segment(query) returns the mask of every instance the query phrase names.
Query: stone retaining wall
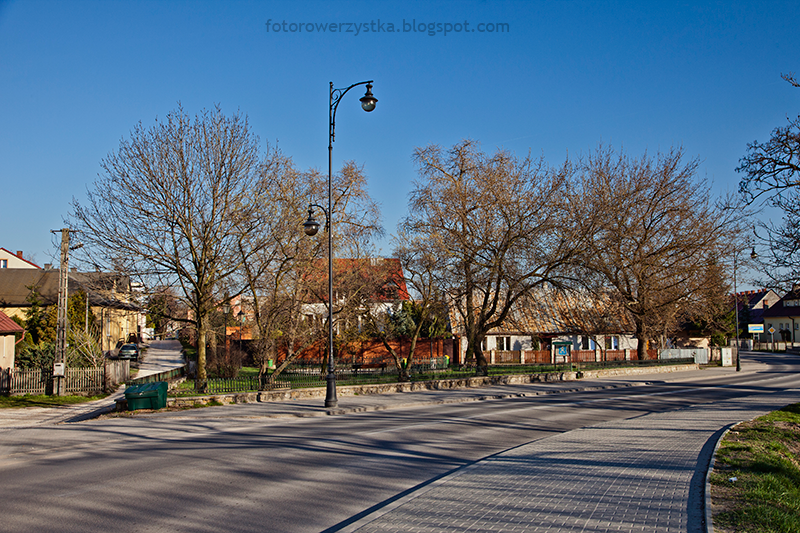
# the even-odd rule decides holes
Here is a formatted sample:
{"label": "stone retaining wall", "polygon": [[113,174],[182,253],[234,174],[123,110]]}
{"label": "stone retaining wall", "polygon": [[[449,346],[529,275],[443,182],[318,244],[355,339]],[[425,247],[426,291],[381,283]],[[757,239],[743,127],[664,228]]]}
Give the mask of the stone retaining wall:
{"label": "stone retaining wall", "polygon": [[[349,396],[465,388],[477,388],[495,385],[506,385],[550,382],[571,381],[604,377],[676,372],[698,370],[699,364],[683,364],[651,367],[634,367],[592,370],[580,372],[559,372],[535,374],[506,375],[399,383],[353,385],[337,386],[337,396]],[[228,404],[296,400],[324,398],[327,392],[324,387],[290,390],[256,392],[172,398],[167,399],[167,407],[190,407],[215,403]]]}

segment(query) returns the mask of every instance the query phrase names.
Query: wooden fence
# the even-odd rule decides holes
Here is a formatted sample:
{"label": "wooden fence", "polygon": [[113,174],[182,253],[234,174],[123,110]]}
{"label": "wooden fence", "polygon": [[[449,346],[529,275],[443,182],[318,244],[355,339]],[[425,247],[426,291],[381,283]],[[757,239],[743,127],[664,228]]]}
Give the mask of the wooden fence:
{"label": "wooden fence", "polygon": [[625,350],[605,350],[605,361],[617,361],[626,359]]}
{"label": "wooden fence", "polygon": [[521,352],[517,350],[515,351],[503,351],[499,350],[495,352],[494,363],[497,364],[519,364],[521,361]]}
{"label": "wooden fence", "polygon": [[597,355],[595,350],[575,350],[571,352],[571,362],[595,362]]}
{"label": "wooden fence", "polygon": [[[67,368],[65,374],[65,390],[66,394],[93,395],[111,391],[113,387],[129,378],[130,372],[129,361],[125,360],[113,361],[108,360],[103,368]],[[0,394],[21,395],[41,395],[53,393],[53,369],[21,369],[15,368],[0,371]]]}
{"label": "wooden fence", "polygon": [[552,360],[551,358],[552,356],[550,350],[529,350],[524,352],[525,359],[525,364],[550,364]]}
{"label": "wooden fence", "polygon": [[2,378],[0,378],[0,392],[7,394],[34,394],[38,395],[52,393],[52,369],[35,369],[31,370],[23,369],[6,369],[2,371]]}

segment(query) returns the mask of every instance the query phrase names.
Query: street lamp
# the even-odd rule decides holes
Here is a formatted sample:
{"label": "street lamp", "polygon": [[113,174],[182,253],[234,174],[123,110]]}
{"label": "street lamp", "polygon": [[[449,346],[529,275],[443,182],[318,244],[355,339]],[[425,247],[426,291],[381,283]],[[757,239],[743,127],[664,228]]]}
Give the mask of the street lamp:
{"label": "street lamp", "polygon": [[245,314],[241,309],[237,315],[238,320],[239,318],[240,326],[239,330],[240,352],[244,351],[243,350],[242,337],[243,327],[245,318]]}
{"label": "street lamp", "polygon": [[224,317],[223,332],[225,343],[225,347],[226,355],[229,351],[229,341],[228,337],[227,330],[228,319],[231,312],[231,307],[230,302],[231,301],[227,300],[227,294],[226,296],[226,300],[223,306]]}
{"label": "street lamp", "polygon": [[[733,262],[734,300],[735,326],[736,330],[736,370],[737,372],[741,371],[740,350],[739,327],[739,317],[737,285],[737,259],[739,251],[735,249],[734,252]],[[753,246],[750,256],[751,259],[755,260],[758,256]]]}
{"label": "street lamp", "polygon": [[741,371],[739,335],[739,314],[738,303],[737,280],[737,264],[738,250],[734,249],[733,265],[734,297],[735,332],[736,360],[736,370],[737,372]]}
{"label": "street lamp", "polygon": [[326,392],[325,407],[331,408],[337,406],[338,402],[336,391],[336,384],[333,335],[333,314],[332,310],[333,298],[333,259],[332,236],[332,157],[333,143],[335,139],[335,115],[341,98],[351,89],[360,85],[366,85],[366,93],[360,100],[362,108],[367,112],[373,111],[376,105],[377,100],[372,93],[372,80],[355,83],[344,89],[335,89],[331,81],[329,85],[329,131],[328,160],[328,204],[326,209],[316,204],[309,204],[308,218],[303,225],[305,234],[313,237],[318,231],[321,225],[313,216],[313,207],[317,207],[325,213],[326,219],[326,229],[328,240],[328,372],[326,378],[327,385]]}

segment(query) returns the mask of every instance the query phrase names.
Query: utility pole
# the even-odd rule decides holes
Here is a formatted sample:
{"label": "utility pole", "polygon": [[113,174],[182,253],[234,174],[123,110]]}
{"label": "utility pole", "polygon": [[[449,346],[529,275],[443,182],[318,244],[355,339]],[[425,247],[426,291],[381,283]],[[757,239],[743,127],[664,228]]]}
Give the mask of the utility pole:
{"label": "utility pole", "polygon": [[68,295],[69,255],[69,249],[70,229],[64,228],[60,230],[51,230],[51,234],[61,232],[60,263],[57,320],[57,331],[55,361],[53,371],[53,395],[66,396],[66,385],[65,381],[66,371],[67,319]]}

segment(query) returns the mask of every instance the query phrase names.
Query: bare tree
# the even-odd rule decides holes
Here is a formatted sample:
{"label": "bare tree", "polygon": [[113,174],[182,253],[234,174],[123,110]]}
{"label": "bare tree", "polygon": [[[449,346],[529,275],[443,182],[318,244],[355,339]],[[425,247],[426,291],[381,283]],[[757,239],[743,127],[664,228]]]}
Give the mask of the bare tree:
{"label": "bare tree", "polygon": [[[379,339],[391,356],[398,371],[400,381],[410,381],[409,370],[412,366],[416,353],[416,347],[420,338],[424,337],[430,339],[441,336],[446,332],[447,310],[444,295],[439,288],[436,275],[438,260],[435,251],[428,248],[424,239],[415,238],[400,231],[395,243],[394,255],[397,257],[404,276],[406,286],[412,300],[403,302],[388,316],[369,314],[372,337]],[[390,342],[399,339],[409,339],[409,349],[405,364]]]}
{"label": "bare tree", "polygon": [[88,331],[78,328],[69,328],[69,335],[70,344],[67,358],[71,366],[79,361],[89,365],[94,368],[99,368],[104,364],[105,357],[98,340],[100,336],[94,331]]}
{"label": "bare tree", "polygon": [[89,189],[86,204],[73,200],[72,227],[79,230],[92,255],[93,263],[109,264],[140,279],[149,287],[172,287],[192,312],[188,320],[197,332],[198,360],[198,379],[205,379],[206,346],[209,330],[209,312],[219,304],[224,286],[240,275],[243,261],[257,253],[269,243],[260,230],[269,222],[263,207],[269,196],[270,188],[285,170],[286,160],[270,148],[262,155],[257,137],[251,132],[247,119],[238,113],[228,117],[217,107],[192,118],[180,107],[148,129],[140,123],[101,164],[103,171]]}
{"label": "bare tree", "polygon": [[[773,206],[783,213],[783,218],[779,223],[765,222],[760,224],[761,233],[760,237],[766,256],[759,259],[763,270],[776,284],[790,286],[800,278],[800,231],[800,115],[793,119],[787,117],[788,124],[774,129],[769,140],[763,143],[755,141],[747,146],[748,153],[741,159],[736,171],[745,175],[738,186],[746,204],[764,203]],[[800,87],[792,73],[781,76],[794,87]]]}
{"label": "bare tree", "polygon": [[402,230],[419,241],[438,258],[434,269],[437,281],[462,321],[467,339],[467,357],[475,356],[479,373],[486,373],[488,365],[480,344],[488,331],[501,325],[517,301],[536,287],[564,283],[567,270],[586,238],[584,228],[575,225],[569,210],[571,168],[567,165],[559,169],[547,168],[543,161],[527,158],[520,160],[503,150],[489,156],[479,150],[477,142],[466,140],[446,150],[434,145],[417,149],[414,156],[420,176],[411,195],[409,216],[402,224]]}
{"label": "bare tree", "polygon": [[612,291],[632,318],[638,343],[638,357],[643,360],[650,341],[674,329],[707,287],[710,272],[725,253],[725,246],[735,242],[738,212],[715,207],[708,186],[696,178],[697,160],[684,161],[682,150],[675,150],[652,157],[645,155],[638,160],[602,147],[588,155],[583,164],[582,210],[597,221],[591,243],[582,250],[581,264],[587,273],[581,278],[589,289],[607,294]]}
{"label": "bare tree", "polygon": [[[327,255],[327,240],[324,234],[314,238],[304,235],[301,223],[306,215],[309,203],[316,203],[326,192],[326,178],[314,170],[305,172],[293,170],[285,172],[280,181],[274,184],[269,203],[262,206],[271,223],[262,229],[269,242],[259,252],[242,259],[243,297],[252,304],[256,345],[255,359],[260,363],[260,376],[266,373],[268,360],[277,361],[279,352],[286,355],[273,374],[278,375],[289,365],[324,338],[324,322],[310,318],[302,309],[312,301],[325,302],[327,297],[315,292],[327,286],[327,271],[319,270]],[[372,238],[382,234],[379,209],[367,192],[367,175],[353,162],[348,162],[333,177],[334,257],[357,257],[371,250]],[[335,288],[340,292],[347,283],[341,272],[334,276]],[[342,316],[342,308],[333,310],[337,317]]]}
{"label": "bare tree", "polygon": [[186,316],[185,308],[182,307],[178,299],[171,288],[166,288],[156,287],[150,289],[150,292],[145,303],[147,312],[147,322],[154,330],[155,336],[162,336],[166,334],[171,323],[181,320],[185,320]]}
{"label": "bare tree", "polygon": [[793,73],[787,73],[781,75],[782,78],[789,83],[794,87],[796,87],[800,88],[800,82],[798,82]]}

